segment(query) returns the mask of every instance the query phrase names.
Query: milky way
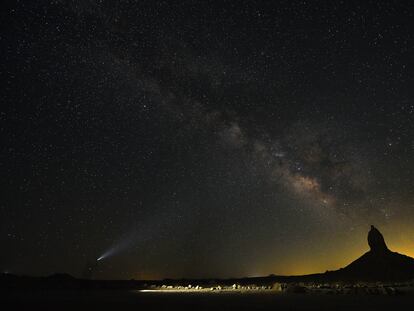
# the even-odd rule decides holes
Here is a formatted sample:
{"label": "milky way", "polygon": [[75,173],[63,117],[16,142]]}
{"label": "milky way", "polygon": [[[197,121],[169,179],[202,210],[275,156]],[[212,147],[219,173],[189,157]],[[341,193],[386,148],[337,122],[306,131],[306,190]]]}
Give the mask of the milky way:
{"label": "milky way", "polygon": [[5,252],[0,259],[0,268],[11,272],[41,275],[65,271],[78,276],[87,262],[101,257],[95,278],[218,277],[308,273],[340,268],[367,248],[365,237],[370,225],[375,224],[388,238],[387,242],[391,249],[414,256],[414,205],[414,123],[412,5],[408,3],[373,1],[355,4],[333,1],[324,4],[284,1],[262,5],[251,2],[202,3],[181,1],[176,4],[164,2],[47,1],[40,3],[18,2],[1,9],[3,29],[0,39],[3,50],[0,70],[2,77],[0,127],[3,144],[0,161],[3,199],[0,205],[0,244]]}

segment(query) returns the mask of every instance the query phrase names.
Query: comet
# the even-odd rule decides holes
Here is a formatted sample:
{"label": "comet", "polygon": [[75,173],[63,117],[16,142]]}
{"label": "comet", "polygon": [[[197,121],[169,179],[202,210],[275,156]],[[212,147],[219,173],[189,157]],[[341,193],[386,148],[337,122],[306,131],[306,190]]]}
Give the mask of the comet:
{"label": "comet", "polygon": [[142,247],[144,243],[149,241],[167,230],[171,230],[172,224],[171,220],[173,215],[172,214],[166,214],[163,221],[155,218],[147,219],[144,223],[143,221],[137,224],[131,229],[129,233],[123,236],[100,256],[95,260],[98,262],[104,260],[119,254],[132,248]]}
{"label": "comet", "polygon": [[120,243],[111,248],[105,252],[99,257],[98,257],[96,261],[98,262],[104,260],[102,259],[106,259],[109,257],[113,256],[113,255],[127,247],[130,244],[124,243]]}

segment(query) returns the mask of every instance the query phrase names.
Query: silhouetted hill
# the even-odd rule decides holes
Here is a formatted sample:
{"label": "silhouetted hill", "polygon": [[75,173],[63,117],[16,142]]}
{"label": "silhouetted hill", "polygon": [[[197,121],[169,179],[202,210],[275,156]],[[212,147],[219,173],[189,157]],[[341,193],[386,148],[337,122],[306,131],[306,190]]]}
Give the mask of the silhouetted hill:
{"label": "silhouetted hill", "polygon": [[342,280],[379,281],[400,281],[412,279],[414,278],[414,259],[408,256],[393,252],[389,250],[381,233],[372,225],[368,237],[368,243],[370,247],[370,251],[367,252],[347,266],[339,270],[326,273],[329,278]]}
{"label": "silhouetted hill", "polygon": [[402,280],[410,279],[414,278],[414,259],[410,257],[394,252],[389,251],[379,254],[369,251],[343,269],[336,272],[345,279],[366,280],[372,281],[379,280],[385,281]]}

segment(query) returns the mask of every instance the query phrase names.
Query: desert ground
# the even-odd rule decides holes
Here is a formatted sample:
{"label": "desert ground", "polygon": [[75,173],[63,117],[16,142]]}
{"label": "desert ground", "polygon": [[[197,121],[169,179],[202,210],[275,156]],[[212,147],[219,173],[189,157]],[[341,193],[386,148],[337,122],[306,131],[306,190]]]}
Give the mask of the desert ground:
{"label": "desert ground", "polygon": [[343,294],[332,292],[295,293],[266,291],[218,291],[212,292],[202,291],[178,292],[174,291],[152,292],[144,292],[136,290],[98,290],[94,291],[68,290],[49,290],[37,291],[17,291],[3,292],[4,296],[1,300],[3,306],[8,306],[7,310],[31,310],[35,309],[50,310],[74,310],[78,309],[95,310],[410,310],[414,296],[411,292],[406,292],[395,295],[386,295],[375,293],[361,293]]}

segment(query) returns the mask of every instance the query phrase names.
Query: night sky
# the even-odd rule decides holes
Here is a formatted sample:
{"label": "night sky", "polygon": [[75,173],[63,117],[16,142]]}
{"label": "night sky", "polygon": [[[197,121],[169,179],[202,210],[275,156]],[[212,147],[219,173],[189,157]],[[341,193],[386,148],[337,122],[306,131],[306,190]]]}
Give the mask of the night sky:
{"label": "night sky", "polygon": [[0,270],[18,274],[45,275],[60,271],[80,276],[87,262],[104,255],[95,273],[95,278],[237,277],[276,274],[301,274],[336,269],[345,265],[369,249],[365,238],[372,223],[384,234],[389,248],[414,257],[414,9],[411,1],[128,1],[17,1],[1,4],[0,117],[1,153],[0,248]]}

